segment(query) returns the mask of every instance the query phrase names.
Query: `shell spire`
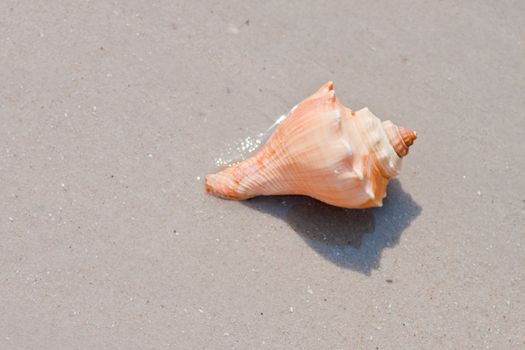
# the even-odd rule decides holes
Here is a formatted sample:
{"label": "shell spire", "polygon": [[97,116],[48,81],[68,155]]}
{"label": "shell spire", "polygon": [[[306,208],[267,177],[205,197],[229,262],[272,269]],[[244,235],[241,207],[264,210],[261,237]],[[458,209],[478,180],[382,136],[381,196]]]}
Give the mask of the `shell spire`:
{"label": "shell spire", "polygon": [[417,138],[416,132],[404,127],[399,127],[388,121],[383,122],[383,127],[391,145],[394,149],[399,157],[403,157],[407,155],[410,147]]}
{"label": "shell spire", "polygon": [[293,108],[268,141],[253,157],[206,177],[205,188],[208,193],[224,198],[241,200],[263,195],[307,195],[329,204],[349,208],[364,208],[382,205],[382,200],[386,195],[386,188],[390,179],[399,173],[402,159],[416,138],[415,132],[405,128],[398,127],[389,121],[382,122],[366,108],[355,112],[344,106],[337,100],[332,82],[327,82],[317,92]]}

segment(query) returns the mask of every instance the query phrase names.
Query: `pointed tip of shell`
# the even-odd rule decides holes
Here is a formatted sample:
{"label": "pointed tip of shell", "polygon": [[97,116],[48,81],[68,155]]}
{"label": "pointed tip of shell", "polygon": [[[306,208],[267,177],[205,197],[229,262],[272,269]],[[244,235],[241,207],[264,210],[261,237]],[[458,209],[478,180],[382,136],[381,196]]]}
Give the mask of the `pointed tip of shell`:
{"label": "pointed tip of shell", "polygon": [[212,174],[205,177],[205,191],[209,194],[210,194],[221,197],[226,198],[228,197],[229,187],[219,178],[218,174]]}
{"label": "pointed tip of shell", "polygon": [[235,189],[236,187],[230,172],[231,172],[231,168],[228,168],[218,173],[206,176],[205,181],[205,191],[209,194],[226,199],[247,199]]}
{"label": "pointed tip of shell", "polygon": [[397,127],[399,137],[399,141],[394,147],[395,150],[399,157],[403,157],[407,155],[410,147],[414,142],[417,138],[416,132],[410,129],[402,127]]}
{"label": "pointed tip of shell", "polygon": [[401,127],[399,127],[399,132],[404,144],[408,147],[410,147],[417,138],[417,136],[416,132],[407,128]]}
{"label": "pointed tip of shell", "polygon": [[213,183],[213,179],[212,176],[214,175],[207,175],[205,179],[205,191],[210,194],[214,194],[214,192],[215,192],[211,183]]}
{"label": "pointed tip of shell", "polygon": [[403,157],[407,155],[410,147],[414,142],[417,138],[417,133],[407,128],[395,126],[391,121],[386,121],[382,123],[391,145],[399,157]]}

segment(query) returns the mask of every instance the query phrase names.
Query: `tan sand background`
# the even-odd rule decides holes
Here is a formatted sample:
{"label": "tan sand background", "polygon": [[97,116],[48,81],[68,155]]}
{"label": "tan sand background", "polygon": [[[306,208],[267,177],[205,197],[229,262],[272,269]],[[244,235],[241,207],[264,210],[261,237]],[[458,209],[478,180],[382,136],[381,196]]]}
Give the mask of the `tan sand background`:
{"label": "tan sand background", "polygon": [[[519,1],[86,1],[0,1],[0,349],[525,349],[525,20],[525,2]],[[261,131],[327,80],[334,80],[339,99],[356,110],[367,105],[377,116],[417,130],[419,136],[383,208],[364,211],[344,211],[300,197],[265,198],[243,203],[220,200],[203,194],[203,177],[215,168],[215,156],[232,142]]]}

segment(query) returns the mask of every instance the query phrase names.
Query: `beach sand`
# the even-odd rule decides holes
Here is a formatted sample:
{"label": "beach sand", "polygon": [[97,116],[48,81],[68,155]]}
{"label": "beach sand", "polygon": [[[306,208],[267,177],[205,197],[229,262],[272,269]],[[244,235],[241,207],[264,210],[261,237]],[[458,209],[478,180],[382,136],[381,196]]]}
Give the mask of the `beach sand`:
{"label": "beach sand", "polygon": [[[438,2],[280,1],[94,1],[1,1],[0,6],[0,184],[0,349],[23,349],[516,349],[525,347],[525,141],[525,2],[442,1]],[[404,161],[402,174],[392,182],[383,208],[360,211],[341,210],[301,197],[270,197],[241,202],[223,200],[204,194],[203,177],[216,170],[216,159],[236,141],[266,130],[276,119],[328,80],[334,81],[338,99],[355,110],[368,106],[378,117],[417,130],[418,138]]]}

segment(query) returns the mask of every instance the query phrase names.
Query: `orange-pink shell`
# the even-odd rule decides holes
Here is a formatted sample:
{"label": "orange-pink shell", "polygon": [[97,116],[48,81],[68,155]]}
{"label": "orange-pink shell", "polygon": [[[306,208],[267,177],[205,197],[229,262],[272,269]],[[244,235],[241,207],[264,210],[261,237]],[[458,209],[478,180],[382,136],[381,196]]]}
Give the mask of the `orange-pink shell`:
{"label": "orange-pink shell", "polygon": [[262,195],[306,195],[332,205],[348,208],[364,208],[382,205],[382,200],[386,195],[386,188],[390,179],[400,172],[401,158],[408,153],[408,148],[416,138],[415,133],[406,128],[399,128],[389,121],[382,122],[366,108],[355,112],[344,106],[337,100],[332,82],[327,82],[317,92],[292,109],[286,118],[267,142],[255,156],[207,177],[205,187],[207,192],[223,198],[241,200]]}

